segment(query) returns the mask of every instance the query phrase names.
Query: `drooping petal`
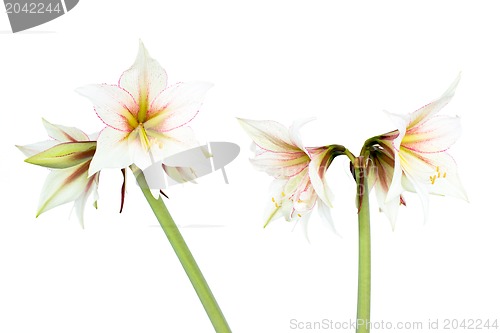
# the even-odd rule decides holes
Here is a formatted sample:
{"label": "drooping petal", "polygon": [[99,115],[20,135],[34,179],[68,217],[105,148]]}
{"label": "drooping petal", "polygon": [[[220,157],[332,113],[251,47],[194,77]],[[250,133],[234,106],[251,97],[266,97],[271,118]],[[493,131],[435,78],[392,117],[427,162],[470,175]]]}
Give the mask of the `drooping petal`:
{"label": "drooping petal", "polygon": [[408,149],[422,153],[430,153],[441,152],[446,150],[457,141],[461,133],[460,120],[458,117],[441,116],[435,116],[430,119],[419,124],[418,126],[408,129],[401,145]]}
{"label": "drooping petal", "polygon": [[268,151],[277,152],[287,152],[302,151],[299,147],[295,146],[291,141],[289,136],[289,132],[286,127],[279,123],[274,121],[261,121],[238,118],[240,124],[255,143],[261,148]]}
{"label": "drooping petal", "polygon": [[393,230],[394,230],[400,204],[400,198],[398,197],[387,201],[387,188],[382,183],[377,181],[375,184],[375,191],[378,205],[381,211],[386,215],[390,222]]}
{"label": "drooping petal", "polygon": [[411,119],[409,123],[409,127],[414,127],[434,115],[442,109],[452,98],[454,96],[455,90],[460,80],[460,73],[455,80],[440,98],[428,104],[416,111],[411,114]]}
{"label": "drooping petal", "polygon": [[317,152],[313,154],[311,161],[309,165],[309,174],[310,180],[316,192],[320,198],[327,206],[332,207],[333,195],[326,182],[325,175],[326,177],[326,171],[330,164],[333,158],[332,158],[330,149],[325,147],[322,152]]}
{"label": "drooping petal", "polygon": [[151,57],[141,41],[140,40],[138,53],[134,64],[126,71],[122,75],[119,81],[119,86],[131,94],[135,100],[141,107],[141,112],[146,112],[149,108],[150,105],[157,95],[167,87],[167,75],[165,71],[157,61]]}
{"label": "drooping petal", "polygon": [[401,181],[402,173],[401,164],[398,152],[400,151],[400,146],[403,139],[406,133],[406,129],[410,119],[410,115],[400,115],[394,114],[387,112],[388,116],[392,119],[394,123],[397,127],[398,135],[392,142],[392,147],[394,151],[394,165],[393,176],[389,190],[387,194],[386,201],[390,201],[394,200],[400,196],[403,190],[401,186]]}
{"label": "drooping petal", "polygon": [[90,141],[85,141],[83,142],[69,142],[61,143],[26,159],[25,162],[50,168],[62,169],[75,166],[91,159],[95,152],[96,146],[96,142]]}
{"label": "drooping petal", "polygon": [[[450,195],[467,201],[467,197],[462,185],[458,177],[456,162],[447,152],[435,153],[420,153],[416,154],[410,151],[402,150],[401,155],[402,166],[410,180],[413,186],[415,182],[419,183],[423,190],[429,193],[440,195]],[[415,189],[418,194],[418,188]]]}
{"label": "drooping petal", "polygon": [[52,138],[58,141],[63,142],[89,141],[88,136],[84,132],[77,128],[73,127],[68,127],[66,126],[53,124],[42,118],[42,121],[48,135]]}
{"label": "drooping petal", "polygon": [[94,194],[94,203],[97,199],[97,185],[98,173],[88,178],[87,183],[82,194],[75,200],[74,207],[76,215],[83,229],[84,226],[84,209],[88,199],[91,194]]}
{"label": "drooping petal", "polygon": [[88,85],[75,89],[78,93],[88,98],[93,104],[96,112],[100,119],[108,126],[121,131],[130,131],[138,125],[137,116],[138,110],[138,106],[131,95],[126,91],[115,85]]}
{"label": "drooping petal", "polygon": [[330,207],[321,200],[318,200],[318,212],[322,219],[327,222],[330,227],[331,227],[334,233],[340,236],[335,227],[331,213]]}
{"label": "drooping petal", "polygon": [[214,85],[206,82],[191,82],[189,83],[179,83],[164,90],[154,99],[148,112],[147,120],[144,124],[145,128],[162,132],[166,132],[185,125],[191,121],[197,114],[201,106],[207,91]]}
{"label": "drooping petal", "polygon": [[100,134],[98,138],[96,151],[89,168],[89,177],[104,168],[125,168],[135,162],[130,155],[129,146],[128,133],[116,130],[107,126]]}
{"label": "drooping petal", "polygon": [[299,173],[307,167],[310,160],[309,156],[305,153],[301,151],[297,151],[288,153],[276,153],[263,150],[257,154],[254,158],[250,159],[251,162],[257,170],[265,172],[276,178],[284,179],[289,178]]}
{"label": "drooping petal", "polygon": [[76,200],[84,192],[88,182],[88,167],[90,162],[89,161],[82,164],[69,168],[51,171],[46,180],[42,189],[37,216],[46,211],[57,206]]}

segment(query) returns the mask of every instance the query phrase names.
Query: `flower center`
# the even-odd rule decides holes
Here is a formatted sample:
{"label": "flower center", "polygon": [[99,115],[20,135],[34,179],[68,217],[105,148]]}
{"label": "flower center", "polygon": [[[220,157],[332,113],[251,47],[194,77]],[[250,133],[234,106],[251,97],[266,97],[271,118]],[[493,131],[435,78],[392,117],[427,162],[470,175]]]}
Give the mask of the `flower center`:
{"label": "flower center", "polygon": [[149,139],[146,131],[142,122],[138,124],[139,130],[139,134],[140,140],[142,145],[145,150],[149,151],[151,147],[151,143]]}
{"label": "flower center", "polygon": [[446,178],[446,172],[441,172],[440,168],[438,165],[436,168],[436,173],[434,175],[430,176],[430,181],[432,185],[434,185],[437,179],[442,178]]}

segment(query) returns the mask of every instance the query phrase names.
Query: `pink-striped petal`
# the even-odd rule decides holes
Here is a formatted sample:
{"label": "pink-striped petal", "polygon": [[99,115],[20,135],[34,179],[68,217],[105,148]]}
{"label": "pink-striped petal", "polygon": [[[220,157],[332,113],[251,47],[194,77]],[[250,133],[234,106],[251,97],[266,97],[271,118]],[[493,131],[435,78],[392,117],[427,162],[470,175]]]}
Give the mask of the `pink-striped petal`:
{"label": "pink-striped petal", "polygon": [[446,150],[457,141],[461,133],[460,119],[458,117],[440,116],[435,116],[425,122],[421,122],[418,126],[408,129],[404,138],[401,144],[404,147],[415,152],[428,153],[441,152]]}
{"label": "pink-striped petal", "polygon": [[303,151],[299,151],[288,153],[276,153],[267,151],[263,151],[255,155],[254,159],[250,159],[251,162],[257,170],[262,171],[276,178],[284,179],[289,178],[299,173],[307,167],[310,159]]}
{"label": "pink-striped petal", "polygon": [[408,127],[413,127],[418,125],[420,123],[431,117],[441,110],[452,98],[454,96],[455,90],[460,80],[460,74],[454,81],[450,86],[440,98],[428,104],[416,111],[411,114],[411,119]]}
{"label": "pink-striped petal", "polygon": [[126,91],[115,85],[87,85],[76,90],[78,93],[88,98],[93,104],[97,114],[106,125],[117,130],[129,132],[135,128],[138,124],[137,118],[138,106],[130,94]]}
{"label": "pink-striped petal", "polygon": [[214,85],[204,82],[192,82],[188,83],[179,83],[164,90],[156,97],[152,103],[148,113],[147,120],[144,124],[145,128],[162,132],[166,132],[185,125],[191,121],[197,114],[201,106],[207,91]]}
{"label": "pink-striped petal", "polygon": [[289,132],[286,127],[279,123],[274,121],[263,121],[244,119],[238,118],[240,124],[247,133],[256,144],[256,145],[265,150],[273,152],[285,152],[283,153],[303,151],[293,143],[290,138]]}
{"label": "pink-striped petal", "polygon": [[167,75],[165,71],[157,61],[151,57],[141,41],[140,40],[138,53],[134,64],[126,71],[122,75],[119,81],[119,86],[130,93],[138,104],[146,111],[148,110],[150,105],[159,93],[167,87]]}

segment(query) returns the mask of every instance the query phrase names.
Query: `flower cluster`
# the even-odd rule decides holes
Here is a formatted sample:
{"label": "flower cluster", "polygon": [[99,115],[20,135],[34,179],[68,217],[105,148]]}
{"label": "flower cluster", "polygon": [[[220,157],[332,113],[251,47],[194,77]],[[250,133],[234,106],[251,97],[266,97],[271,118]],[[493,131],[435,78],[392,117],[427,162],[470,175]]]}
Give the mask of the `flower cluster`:
{"label": "flower cluster", "polygon": [[[384,212],[394,227],[400,205],[405,203],[403,196],[404,191],[416,192],[421,200],[425,218],[427,218],[428,194],[449,195],[468,200],[458,177],[454,160],[447,151],[460,135],[460,122],[458,117],[444,116],[436,114],[452,99],[460,78],[459,76],[441,97],[412,113],[405,115],[389,114],[398,129],[366,140],[360,154],[368,164],[364,166],[367,177],[369,190],[374,188],[380,209]],[[263,171],[274,177],[271,203],[266,211],[266,225],[273,219],[283,215],[287,221],[303,218],[307,219],[316,203],[321,216],[332,225],[329,209],[332,196],[325,179],[326,171],[335,157],[341,155],[347,155],[353,163],[354,157],[344,146],[336,145],[310,148],[304,147],[298,133],[298,124],[294,124],[288,131],[281,124],[270,121],[240,120],[241,125],[249,135],[257,147],[256,155],[251,161],[258,170]]]}
{"label": "flower cluster", "polygon": [[[97,191],[99,172],[106,168],[119,168],[125,173],[124,169],[134,164],[140,168],[146,168],[153,165],[161,169],[161,163],[165,158],[195,145],[196,141],[193,131],[187,125],[197,114],[207,91],[212,85],[204,82],[177,83],[168,87],[166,72],[155,59],[151,57],[141,41],[137,56],[133,65],[121,75],[117,85],[90,85],[78,88],[77,92],[86,97],[93,103],[95,112],[106,126],[92,140],[79,129],[51,124],[44,120],[45,127],[52,140],[30,145],[17,147],[28,157],[25,161],[52,169],[43,188],[37,215],[64,203],[74,201],[78,218],[83,225],[83,210],[88,197],[93,193],[97,199]],[[124,192],[122,187],[122,205]]]}

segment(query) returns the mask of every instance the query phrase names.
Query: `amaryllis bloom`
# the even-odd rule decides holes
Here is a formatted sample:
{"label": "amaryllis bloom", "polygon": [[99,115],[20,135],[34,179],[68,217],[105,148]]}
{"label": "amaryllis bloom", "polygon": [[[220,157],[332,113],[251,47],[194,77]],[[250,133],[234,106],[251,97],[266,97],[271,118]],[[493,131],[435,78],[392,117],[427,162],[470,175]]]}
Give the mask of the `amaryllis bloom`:
{"label": "amaryllis bloom", "polygon": [[134,65],[122,74],[117,85],[90,85],[78,88],[77,92],[90,99],[94,105],[95,111],[106,126],[99,135],[97,142],[97,151],[91,163],[89,171],[90,175],[104,168],[125,168],[133,164],[143,169],[163,159],[168,156],[193,146],[196,142],[192,130],[186,125],[196,116],[207,91],[212,85],[204,82],[178,83],[167,87],[167,74],[157,61],[151,58],[141,41]]}
{"label": "amaryllis bloom", "polygon": [[279,123],[272,121],[262,121],[239,119],[241,125],[254,142],[256,146],[255,157],[250,161],[258,170],[263,171],[275,178],[271,186],[271,197],[265,212],[265,226],[271,221],[283,216],[287,221],[302,221],[305,225],[315,205],[317,204],[320,215],[334,228],[330,211],[332,195],[325,181],[325,172],[335,157],[343,153],[345,148],[337,145],[309,148],[303,146],[299,133],[299,129],[305,122],[295,123],[288,129]]}
{"label": "amaryllis bloom", "polygon": [[368,140],[365,144],[366,149],[370,150],[370,157],[372,165],[370,177],[371,183],[375,184],[378,200],[381,208],[387,215],[394,225],[399,204],[404,202],[401,194],[405,191],[415,192],[420,196],[426,220],[428,211],[428,194],[448,195],[467,200],[466,194],[458,177],[456,163],[447,151],[457,140],[461,131],[459,118],[437,114],[452,98],[460,78],[459,76],[441,97],[408,115],[389,114],[397,123],[397,130],[385,134]]}
{"label": "amaryllis bloom", "polygon": [[36,217],[53,208],[69,202],[73,202],[77,217],[83,227],[84,208],[89,196],[94,195],[94,205],[97,209],[97,192],[99,172],[89,176],[88,170],[96,149],[96,141],[92,141],[86,134],[77,128],[51,124],[47,120],[42,120],[49,136],[53,139],[25,146],[17,146],[27,157],[26,162],[46,167],[51,170],[43,186]]}

